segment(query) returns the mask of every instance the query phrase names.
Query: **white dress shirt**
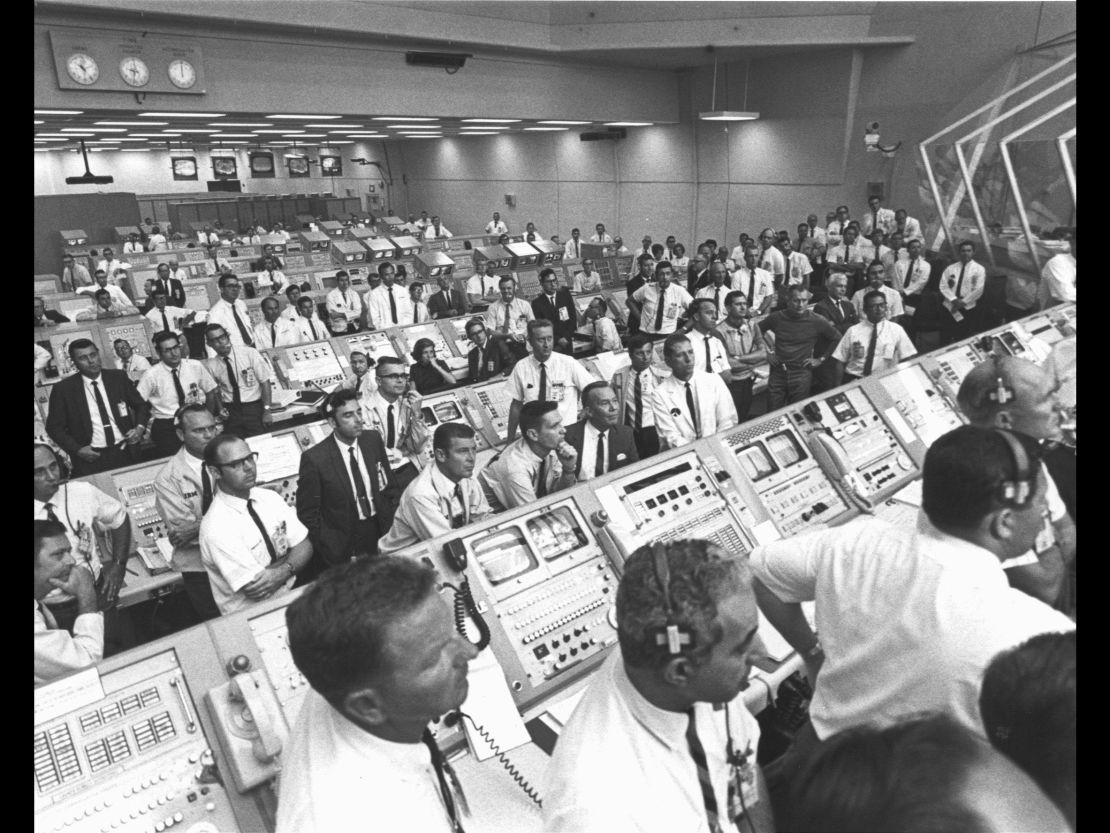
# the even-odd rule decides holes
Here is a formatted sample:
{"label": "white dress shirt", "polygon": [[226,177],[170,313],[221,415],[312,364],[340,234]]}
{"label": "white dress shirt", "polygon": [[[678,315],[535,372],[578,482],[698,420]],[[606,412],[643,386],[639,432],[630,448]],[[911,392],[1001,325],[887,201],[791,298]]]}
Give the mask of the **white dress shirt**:
{"label": "white dress shirt", "polygon": [[729,293],[733,291],[732,287],[728,281],[719,287],[712,284],[696,291],[695,295],[695,299],[707,298],[714,301],[717,305],[716,319],[717,323],[723,320],[727,317],[727,311],[725,300]]}
{"label": "white dress shirt", "polygon": [[903,240],[908,244],[910,240],[917,239],[924,243],[924,239],[919,221],[911,217],[907,217],[903,229]]}
{"label": "white dress shirt", "polygon": [[508,229],[504,221],[499,220],[497,221],[491,220],[485,227],[486,234],[508,234]]}
{"label": "white dress shirt", "polygon": [[585,242],[580,239],[576,242],[573,237],[564,244],[564,258],[567,260],[581,260],[581,245]]}
{"label": "white dress shirt", "polygon": [[[262,385],[269,385],[272,374],[271,368],[256,348],[232,345],[230,354],[227,358],[238,382],[241,402],[246,403],[261,401]],[[233,390],[224,358],[218,356],[204,360],[204,364],[219,386],[223,404],[230,404],[234,402]]]}
{"label": "white dress shirt", "polygon": [[825,230],[827,247],[830,249],[841,246],[843,238],[843,229],[851,222],[850,218],[842,222],[838,219],[830,221]]}
{"label": "white dress shirt", "polygon": [[774,246],[770,246],[759,253],[759,267],[775,276],[781,275],[785,275],[786,271],[785,259],[781,251]]}
{"label": "white dress shirt", "polygon": [[600,236],[596,232],[590,236],[589,241],[591,243],[598,244],[596,243],[607,244],[615,242],[611,235],[607,232]]}
{"label": "white dress shirt", "polygon": [[126,433],[119,425],[119,415],[113,405],[126,411],[127,405],[123,402],[113,403],[109,398],[108,393],[105,387],[102,373],[94,381],[85,376],[81,376],[92,427],[92,437],[89,444],[96,449],[102,449],[106,447],[104,425],[101,420],[93,386],[95,381],[109,416],[110,424],[115,436],[115,440],[117,444],[122,441]]}
{"label": "white dress shirt", "polygon": [[731,289],[742,291],[749,300],[749,306],[754,314],[762,309],[766,299],[774,297],[775,293],[772,273],[758,267],[750,271],[746,266],[742,266],[731,274]]}
{"label": "white dress shirt", "polygon": [[562,476],[562,465],[555,451],[549,452],[545,458],[537,457],[522,436],[510,443],[478,474],[477,479],[483,490],[489,506],[496,511],[527,505],[537,500],[537,486],[542,463],[546,460],[544,471],[545,491],[547,495],[557,490],[557,485]]}
{"label": "white dress shirt", "polygon": [[792,251],[787,259],[789,272],[785,282],[787,286],[795,284],[802,284],[804,277],[812,274],[813,268],[807,255],[797,251]]}
{"label": "white dress shirt", "polygon": [[[239,591],[257,577],[272,563],[261,532],[251,518],[246,501],[217,490],[212,502],[201,523],[199,538],[202,561],[208,573],[214,600],[223,616],[258,604]],[[252,487],[249,496],[274,548],[277,560],[283,558],[289,549],[304,541],[309,532],[299,520],[294,509],[274,490]],[[283,589],[285,593],[292,588],[295,576],[290,576]]]}
{"label": "white dress shirt", "polygon": [[[101,562],[96,533],[116,529],[128,522],[127,512],[120,502],[87,482],[78,480],[71,480],[62,484],[49,501],[57,518],[66,528],[66,534],[71,546],[71,553],[76,564],[89,570],[95,580],[99,578],[101,571]],[[44,599],[49,604],[59,603],[74,598],[55,587]],[[34,498],[34,520],[48,520],[45,503]]]}
{"label": "white dress shirt", "polygon": [[[353,494],[358,495],[358,488],[354,473],[351,466],[351,457],[350,452],[352,448],[356,451],[359,467],[359,474],[369,501],[372,516],[374,512],[374,506],[372,498],[373,492],[373,485],[370,476],[370,466],[357,441],[347,444],[333,432],[332,436],[339,450],[348,479],[351,485]],[[368,518],[360,503],[356,500],[356,507],[359,520],[367,520]]]}
{"label": "white dress shirt", "polygon": [[578,293],[593,292],[601,289],[601,275],[596,271],[588,273],[584,271],[579,271],[574,275],[573,284],[573,293]]}
{"label": "white dress shirt", "polygon": [[[476,478],[464,478],[457,483],[463,493],[461,502],[455,493],[456,485],[440,471],[439,466],[433,462],[422,470],[403,492],[389,532],[378,542],[379,555],[389,555],[415,543],[428,540],[456,528],[461,528],[491,511],[482,488]],[[460,526],[452,525],[455,519]]]}
{"label": "white dress shirt", "polygon": [[309,342],[327,339],[330,335],[325,324],[319,318],[316,314],[314,306],[312,315],[306,317],[299,314],[292,321],[292,322],[298,333],[301,342]]}
{"label": "white dress shirt", "polygon": [[515,297],[508,305],[502,300],[492,301],[483,317],[485,327],[490,333],[499,332],[524,336],[527,330],[527,322],[536,319],[530,304],[522,299]]}
{"label": "white dress shirt", "polygon": [[364,300],[371,326],[377,329],[388,329],[396,326],[412,323],[413,312],[411,299],[407,288],[396,284],[391,287],[396,311],[396,322],[393,318],[390,302],[390,288],[383,283],[376,288],[369,290],[364,296]]}
{"label": "white dress shirt", "polygon": [[606,431],[605,441],[606,445],[603,460],[602,471],[596,471],[598,438],[601,432],[587,419],[584,426],[582,451],[579,460],[579,470],[577,476],[579,483],[601,476],[609,471],[610,448],[608,444],[612,441],[612,431]]}
{"label": "white dress shirt", "polygon": [[129,240],[123,244],[123,253],[141,253],[145,251],[141,242],[137,240],[133,242]]}
{"label": "white dress shirt", "polygon": [[96,664],[102,659],[104,646],[104,619],[102,612],[85,613],[76,617],[73,628],[73,635],[58,626],[48,608],[34,600],[34,688],[42,685],[67,673]]}
{"label": "white dress shirt", "polygon": [[942,534],[895,528],[877,519],[792,537],[754,549],[749,560],[755,576],[785,603],[816,601],[816,626],[825,655],[809,713],[820,739],[858,724],[890,725],[921,711],[941,711],[983,736],[978,700],[982,676],[993,656],[1039,633],[1074,630],[1072,620],[1023,592],[1010,588],[998,558],[982,547]]}
{"label": "white dress shirt", "polygon": [[680,381],[672,375],[661,382],[654,392],[651,400],[655,423],[662,447],[666,449],[679,447],[737,425],[738,418],[734,402],[726,385],[719,375],[695,369],[689,382],[699,419],[699,431],[695,426],[686,398],[686,383]]}
{"label": "white dress shirt", "polygon": [[[195,311],[167,304],[163,311],[154,306],[144,315],[153,325],[154,332],[157,333],[166,330],[183,335],[183,319]],[[163,312],[165,316],[165,322],[163,322]],[[168,329],[164,324],[168,322]]]}
{"label": "white dress shirt", "polygon": [[[207,319],[209,324],[215,323],[221,325],[227,333],[232,345],[241,345],[245,343],[244,339],[236,320],[236,314],[244,327],[251,333],[252,323],[248,309],[243,299],[235,299],[234,306],[221,298],[209,309]],[[207,347],[207,355],[211,357],[217,354],[211,347]]]}
{"label": "white dress shirt", "polygon": [[169,278],[178,280],[179,281],[185,281],[191,279],[192,275],[187,269],[179,265],[175,268],[170,268]]}
{"label": "white dress shirt", "polygon": [[694,350],[695,368],[710,373],[722,373],[730,370],[726,346],[722,340],[712,332],[704,334],[692,329],[687,335]]}
{"label": "white dress shirt", "polygon": [[[565,426],[577,421],[581,394],[585,387],[597,380],[576,359],[554,351],[545,362],[546,374],[546,400],[558,402],[558,409]],[[532,354],[515,363],[507,383],[508,389],[513,399],[523,403],[537,400],[539,392],[540,364]]]}
{"label": "white dress shirt", "polygon": [[[633,299],[643,305],[640,317],[640,326],[642,331],[648,334],[669,334],[675,332],[678,318],[683,315],[693,299],[685,289],[674,283],[669,283],[660,300],[659,286],[653,282],[639,287],[632,295]],[[663,307],[663,317],[661,326],[657,331],[655,327],[658,306],[661,302]]]}
{"label": "white dress shirt", "polygon": [[423,239],[427,241],[438,239],[448,239],[454,236],[446,227],[441,224],[437,229],[434,225],[429,223],[424,229],[423,234]]}
{"label": "white dress shirt", "polygon": [[151,252],[163,250],[167,249],[167,241],[164,235],[160,233],[153,233],[148,236],[148,245]]}
{"label": "white dress shirt", "polygon": [[[360,399],[368,427],[380,433],[384,445],[391,456],[391,466],[395,470],[405,464],[405,460],[409,460],[420,468],[424,461],[413,460],[409,457],[397,458],[398,446],[408,426],[411,409],[404,402],[404,398],[400,397],[392,403],[385,399],[379,390],[375,390],[368,394],[363,394],[365,402]],[[388,417],[391,404],[395,423],[395,432],[394,443],[391,447],[388,442]]]}
{"label": "white dress shirt", "polygon": [[[884,284],[878,291],[882,292],[886,300],[887,306],[885,316],[889,321],[904,314],[903,304],[900,293]],[[874,290],[869,285],[853,293],[851,301],[861,319],[865,317],[864,306],[864,296]]]}
{"label": "white dress shirt", "polygon": [[178,369],[180,382],[185,395],[185,402],[179,403],[171,369],[163,362],[153,365],[143,376],[138,383],[137,390],[142,397],[151,403],[153,417],[157,419],[172,419],[179,407],[185,404],[196,403],[205,404],[206,394],[216,388],[217,384],[207,369],[200,361],[192,359],[182,359]]}
{"label": "white dress shirt", "polygon": [[918,294],[925,288],[931,273],[931,265],[922,257],[912,260],[908,258],[898,260],[895,264],[892,282],[893,288],[908,295]]}
{"label": "white dress shirt", "polygon": [[233,271],[230,262],[222,256],[217,256],[215,262],[210,256],[203,261],[206,276],[218,275],[223,273]]}
{"label": "white dress shirt", "polygon": [[[877,210],[877,214],[869,208],[863,212],[861,223],[861,230],[864,235],[870,236],[876,225],[884,235],[888,235],[894,231],[897,226],[894,211],[888,208],[881,207]],[[875,221],[877,215],[877,224]]]}
{"label": "white dress shirt", "polygon": [[649,367],[638,373],[630,366],[617,371],[610,382],[620,395],[620,400],[623,404],[621,419],[624,424],[635,428],[635,382],[638,375],[640,379],[642,400],[642,411],[641,428],[654,427],[655,423],[652,401],[654,390],[665,377],[663,371],[649,364]]}
{"label": "white dress shirt", "polygon": [[[884,318],[877,326],[876,348],[872,366],[872,374],[894,367],[901,360],[916,355],[916,349],[900,325]],[[831,355],[846,365],[846,372],[858,377],[863,376],[872,333],[876,326],[865,318],[848,329]]]}
{"label": "white dress shirt", "polygon": [[591,336],[593,340],[593,346],[597,351],[617,350],[621,348],[620,336],[614,322],[606,316],[601,316],[592,321],[588,321],[577,331]]}
{"label": "white dress shirt", "polygon": [[124,371],[132,382],[137,383],[151,366],[150,362],[143,356],[136,353],[133,353],[130,359],[125,363],[120,359],[120,369]]}
{"label": "white dress shirt", "polygon": [[132,268],[131,264],[114,258],[110,261],[102,258],[98,263],[96,269],[105,271],[111,284],[117,284],[118,280],[115,274],[118,269],[129,270]]}
{"label": "white dress shirt", "polygon": [[832,264],[862,264],[871,260],[870,252],[874,252],[869,243],[866,247],[859,240],[849,247],[842,244],[827,249],[827,263]]}
{"label": "white dress shirt", "polygon": [[[102,288],[108,291],[113,304],[119,304],[125,306],[132,306],[132,301],[120,287],[109,282]],[[86,294],[93,297],[102,287],[94,283],[90,286],[80,287],[75,291],[79,294]]]}
{"label": "white dress shirt", "polygon": [[[314,690],[308,691],[293,726],[283,758],[276,833],[337,833],[357,827],[383,831],[404,831],[408,833],[452,833],[452,828],[428,749],[423,743],[398,743],[380,739],[364,730],[336,710]],[[473,827],[469,814],[456,799],[455,806],[461,822],[468,831]]]}
{"label": "white dress shirt", "polygon": [[974,309],[985,288],[986,272],[983,266],[973,260],[966,265],[962,286],[959,280],[964,264],[957,262],[947,267],[942,274],[940,281],[940,293],[948,301],[956,300],[956,289],[960,289],[960,300],[964,301],[964,309]]}
{"label": "white dress shirt", "polygon": [[271,271],[263,269],[257,272],[259,287],[271,287],[273,292],[282,292],[289,282],[284,273],[279,269]]}
{"label": "white dress shirt", "polygon": [[1047,261],[1042,269],[1039,296],[1042,302],[1042,308],[1061,302],[1076,302],[1076,259],[1071,253],[1061,253],[1054,256]]}
{"label": "white dress shirt", "polygon": [[[52,354],[37,343],[34,344],[34,371],[36,374],[50,363],[53,358]],[[48,321],[49,319],[44,319]],[[36,410],[37,413],[37,405]]]}
{"label": "white dress shirt", "polygon": [[[709,829],[698,774],[686,736],[689,720],[687,713],[662,710],[645,699],[630,682],[618,646],[598,669],[560,736],[546,771],[542,792],[544,833],[703,833]],[[703,747],[723,833],[737,833],[748,828],[742,821],[739,828],[729,816],[728,786],[732,771],[727,759],[729,729],[734,750],[754,763],[761,730],[740,695],[725,706],[729,715],[708,703],[694,704],[696,733]]]}
{"label": "white dress shirt", "polygon": [[473,295],[485,298],[492,291],[497,293],[501,276],[497,275],[490,276],[483,273],[472,275],[467,281],[465,288],[466,295]]}
{"label": "white dress shirt", "polygon": [[267,349],[275,347],[298,344],[302,342],[302,336],[294,320],[285,317],[279,316],[273,324],[264,320],[254,325],[252,329],[255,337],[255,343],[258,349]]}
{"label": "white dress shirt", "polygon": [[330,313],[344,313],[347,317],[348,321],[357,320],[361,315],[363,308],[362,300],[356,291],[350,288],[344,292],[336,288],[328,292],[325,298],[325,308]]}

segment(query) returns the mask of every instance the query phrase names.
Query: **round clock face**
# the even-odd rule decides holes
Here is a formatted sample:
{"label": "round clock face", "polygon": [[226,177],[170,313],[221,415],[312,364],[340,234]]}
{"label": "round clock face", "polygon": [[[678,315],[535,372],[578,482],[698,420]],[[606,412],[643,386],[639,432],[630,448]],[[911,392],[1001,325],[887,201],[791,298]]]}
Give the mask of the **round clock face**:
{"label": "round clock face", "polygon": [[92,85],[99,79],[99,68],[95,60],[90,56],[84,53],[75,53],[67,59],[67,71],[70,77],[76,82],[83,85]]}
{"label": "round clock face", "polygon": [[139,58],[133,56],[122,59],[119,66],[120,75],[127,84],[134,87],[140,87],[146,85],[150,79],[150,72],[146,63]]}
{"label": "round clock face", "polygon": [[192,64],[185,60],[177,59],[170,63],[168,70],[168,74],[172,83],[179,88],[184,89],[190,88],[195,84],[197,79],[195,69]]}

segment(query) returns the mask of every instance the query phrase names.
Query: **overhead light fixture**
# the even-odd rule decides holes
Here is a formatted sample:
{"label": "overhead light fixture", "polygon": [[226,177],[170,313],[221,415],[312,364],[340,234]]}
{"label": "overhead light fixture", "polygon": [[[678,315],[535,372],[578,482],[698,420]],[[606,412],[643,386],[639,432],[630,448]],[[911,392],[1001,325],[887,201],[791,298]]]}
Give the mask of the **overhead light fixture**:
{"label": "overhead light fixture", "polygon": [[113,176],[96,175],[92,174],[87,157],[88,150],[84,140],[81,140],[80,147],[86,169],[84,174],[76,176],[67,177],[65,181],[67,185],[97,185],[110,184],[114,182]]}
{"label": "overhead light fixture", "polygon": [[163,138],[167,135],[179,135],[177,134],[151,133],[132,133],[131,135],[135,137],[148,138]]}
{"label": "overhead light fixture", "polygon": [[114,141],[120,142],[144,142],[147,140],[143,138],[139,138],[125,137],[127,138],[121,138]]}
{"label": "overhead light fixture", "polygon": [[66,138],[87,138],[94,137],[96,134],[89,132],[74,132],[63,135]]}
{"label": "overhead light fixture", "polygon": [[[254,138],[254,133],[224,133],[215,133],[211,134],[212,138],[235,138],[250,139]],[[137,136],[141,134],[133,134]]]}
{"label": "overhead light fixture", "polygon": [[543,127],[526,127],[522,129],[527,132],[547,132],[568,131],[570,128],[564,127],[541,126]]}
{"label": "overhead light fixture", "polygon": [[150,148],[124,148],[119,150],[122,152],[144,152],[148,153],[152,151]]}
{"label": "overhead light fixture", "polygon": [[85,112],[82,110],[62,110],[40,109],[34,109],[34,115],[79,115]]}
{"label": "overhead light fixture", "polygon": [[248,144],[247,140],[231,140],[217,139],[218,143],[224,145],[239,145]]}
{"label": "overhead light fixture", "polygon": [[481,126],[464,126],[460,127],[460,130],[465,131],[477,130],[486,131],[496,131],[509,130],[513,129],[506,125],[483,125]]}
{"label": "overhead light fixture", "polygon": [[226,127],[259,128],[272,127],[272,124],[268,122],[261,123],[253,122],[248,123],[246,122],[218,122],[216,123],[211,123],[211,126],[220,127]]}
{"label": "overhead light fixture", "polygon": [[100,128],[85,127],[81,128],[62,128],[59,132],[64,133],[127,133],[126,129],[122,128]]}
{"label": "overhead light fixture", "polygon": [[300,138],[324,138],[328,134],[322,133],[306,133],[302,131],[291,131],[283,134],[283,135],[290,136],[296,135]]}
{"label": "overhead light fixture", "polygon": [[294,114],[271,114],[263,117],[269,119],[311,120],[315,119],[324,120],[338,120],[342,116],[334,115],[316,115]]}
{"label": "overhead light fixture", "polygon": [[474,118],[469,118],[460,120],[464,123],[493,124],[502,124],[517,123],[522,121],[522,119]]}
{"label": "overhead light fixture", "polygon": [[614,122],[605,122],[603,126],[612,127],[629,127],[652,126],[652,122],[621,121],[620,121]]}
{"label": "overhead light fixture", "polygon": [[[746,111],[749,73],[750,69],[750,59],[746,65],[744,88],[744,109],[737,111],[716,109],[716,93],[718,62],[717,55],[714,56],[713,82],[711,100],[711,111],[699,112],[699,119],[709,121],[740,121],[755,120],[759,118],[759,112]],[[715,49],[710,46],[706,49],[711,52]]]}
{"label": "overhead light fixture", "polygon": [[358,124],[345,124],[331,123],[329,124],[307,124],[304,126],[311,128],[343,128],[362,129],[363,126]]}
{"label": "overhead light fixture", "polygon": [[461,132],[457,135],[462,136],[492,136],[505,135],[494,131],[469,131],[467,132]]}
{"label": "overhead light fixture", "polygon": [[555,120],[539,120],[537,124],[548,125],[561,125],[572,126],[587,125],[593,123],[589,121]]}
{"label": "overhead light fixture", "polygon": [[337,145],[354,144],[353,140],[338,140],[336,141],[332,141],[325,145],[321,145],[320,148],[325,148],[329,147],[333,145]]}
{"label": "overhead light fixture", "polygon": [[177,132],[184,134],[212,134],[220,131],[216,131],[208,129],[188,129],[178,128]]}
{"label": "overhead light fixture", "polygon": [[185,118],[219,118],[227,115],[223,113],[174,112],[144,112],[137,115],[144,117]]}
{"label": "overhead light fixture", "polygon": [[303,131],[293,131],[282,129],[270,129],[266,130],[256,130],[251,132],[258,134],[292,135],[296,133],[305,132]]}
{"label": "overhead light fixture", "polygon": [[34,120],[34,124],[37,125],[41,125],[45,123],[43,120]]}
{"label": "overhead light fixture", "polygon": [[414,122],[427,122],[438,121],[439,117],[398,117],[392,116],[390,117],[373,117],[372,121],[392,121],[397,122],[401,121]]}
{"label": "overhead light fixture", "polygon": [[158,126],[167,126],[170,122],[152,121],[96,121],[95,125],[112,126],[120,126],[124,127],[131,126],[149,127]]}

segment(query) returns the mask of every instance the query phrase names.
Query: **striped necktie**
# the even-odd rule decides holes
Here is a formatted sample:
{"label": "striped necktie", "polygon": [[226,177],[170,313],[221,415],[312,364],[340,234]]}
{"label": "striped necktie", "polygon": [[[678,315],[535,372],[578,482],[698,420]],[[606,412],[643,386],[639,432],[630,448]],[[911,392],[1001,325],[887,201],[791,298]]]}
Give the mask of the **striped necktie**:
{"label": "striped necktie", "polygon": [[700,790],[705,808],[710,831],[714,833],[721,833],[717,803],[711,780],[705,751],[697,734],[694,707],[687,712],[688,718],[688,726],[686,732],[686,738],[691,756],[696,766]]}

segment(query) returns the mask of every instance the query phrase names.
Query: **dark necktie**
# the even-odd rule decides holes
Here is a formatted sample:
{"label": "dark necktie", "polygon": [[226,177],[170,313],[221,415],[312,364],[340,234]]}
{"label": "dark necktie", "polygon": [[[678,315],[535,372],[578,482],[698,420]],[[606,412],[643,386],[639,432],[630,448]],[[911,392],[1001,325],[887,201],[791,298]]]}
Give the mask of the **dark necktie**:
{"label": "dark necktie", "polygon": [[54,505],[50,502],[48,502],[43,505],[46,512],[47,519],[55,523],[59,523],[60,522],[57,516],[54,511]]}
{"label": "dark necktie", "polygon": [[272,344],[271,343],[271,347],[276,347],[276,322],[271,323],[270,331]]}
{"label": "dark necktie", "polygon": [[575,244],[575,257],[576,259],[580,259],[580,249],[578,241],[576,239]]}
{"label": "dark necktie", "polygon": [[318,340],[318,335],[315,328],[314,324],[311,318],[307,318],[312,335],[313,341]]}
{"label": "dark necktie", "polygon": [[967,267],[966,263],[961,266],[960,274],[955,289],[955,295],[957,299],[961,298],[962,285]]}
{"label": "dark necktie", "polygon": [[863,372],[863,376],[869,376],[872,372],[877,344],[878,322],[873,326],[867,350]]}
{"label": "dark necktie", "polygon": [[455,484],[453,495],[455,499],[460,503],[462,514],[456,518],[452,518],[452,528],[459,528],[466,525],[468,521],[468,510],[466,501],[462,490],[461,481]]}
{"label": "dark necktie", "polygon": [[162,280],[162,289],[168,296],[170,295],[169,284],[169,278]]}
{"label": "dark necktie", "polygon": [[92,381],[93,391],[105,437],[105,446],[112,447],[116,444],[115,433],[112,426],[112,420],[105,403],[99,388],[98,382]]}
{"label": "dark necktie", "polygon": [[180,380],[178,368],[173,368],[171,372],[178,401],[178,407],[184,406],[186,397]]}
{"label": "dark necktie", "polygon": [[540,363],[538,401],[542,403],[547,401],[547,378],[546,367],[544,363]]}
{"label": "dark necktie", "polygon": [[536,488],[536,497],[542,497],[547,494],[547,486],[546,482],[548,458],[546,455],[541,461],[538,471],[538,478]]}
{"label": "dark necktie", "polygon": [[270,564],[277,560],[276,550],[262,522],[253,505],[254,501],[251,499],[247,499],[247,509],[250,516],[261,534],[270,558]]}
{"label": "dark necktie", "polygon": [[705,368],[706,372],[712,372],[712,359],[711,346],[710,342],[712,337],[708,335],[704,337],[705,355]]}
{"label": "dark necktie", "polygon": [[358,504],[360,509],[366,518],[370,518],[373,514],[371,506],[355,451],[354,444],[348,448],[351,471],[355,486],[355,490]]}
{"label": "dark necktie", "polygon": [[872,232],[873,232],[879,229],[878,218],[878,211],[877,209],[873,211],[873,217]]}
{"label": "dark necktie", "polygon": [[391,403],[387,409],[387,448],[391,448],[395,447],[396,439],[396,427],[393,409],[393,405]]}
{"label": "dark necktie", "polygon": [[754,269],[749,271],[750,276],[749,279],[749,284],[747,302],[749,307],[752,307],[754,303],[754,286],[755,280]]}
{"label": "dark necktie", "polygon": [[425,729],[421,740],[428,748],[430,754],[432,765],[435,771],[445,806],[451,822],[453,833],[465,833],[459,820],[453,796],[449,787],[447,777],[448,767],[429,729]]}
{"label": "dark necktie", "polygon": [[635,377],[634,387],[635,407],[635,417],[634,428],[639,431],[642,427],[643,411],[643,392],[641,376],[638,372]]}
{"label": "dark necktie", "polygon": [[163,310],[161,313],[161,315],[164,331],[171,331],[171,328],[169,324],[167,316]]}
{"label": "dark necktie", "polygon": [[398,323],[396,301],[392,291],[392,286],[387,287],[389,297],[390,311],[393,325]]}
{"label": "dark necktie", "polygon": [[654,330],[657,334],[661,331],[664,313],[665,291],[661,291],[657,289],[657,307],[655,319]]}
{"label": "dark necktie", "polygon": [[699,416],[695,405],[693,393],[690,383],[686,381],[685,386],[685,396],[687,405],[690,413],[696,436],[700,437],[701,431]]}
{"label": "dark necktie", "polygon": [[244,343],[249,346],[253,346],[253,340],[249,331],[242,320],[237,310],[236,306],[233,303],[231,306],[234,317]]}
{"label": "dark necktie", "polygon": [[849,302],[843,300],[838,303],[840,307],[842,317],[845,322],[850,319],[850,315],[851,309]]}
{"label": "dark necktie", "polygon": [[202,491],[202,515],[206,513],[211,504],[213,497],[211,481],[206,465],[202,465],[201,469]]}
{"label": "dark necktie", "polygon": [[241,406],[241,396],[240,387],[236,377],[235,371],[231,363],[229,355],[222,358],[223,359],[227,372],[230,385],[232,390],[233,404],[237,407]]}
{"label": "dark necktie", "polygon": [[709,772],[705,751],[697,734],[694,708],[688,711],[688,725],[686,733],[686,738],[691,756],[697,768],[698,780],[707,816],[710,832],[719,833],[720,829],[718,807]]}
{"label": "dark necktie", "polygon": [[715,305],[719,313],[720,307],[720,295],[722,286],[717,286],[715,292]]}
{"label": "dark necktie", "polygon": [[606,431],[598,433],[594,476],[599,477],[604,474],[606,455],[605,445]]}

